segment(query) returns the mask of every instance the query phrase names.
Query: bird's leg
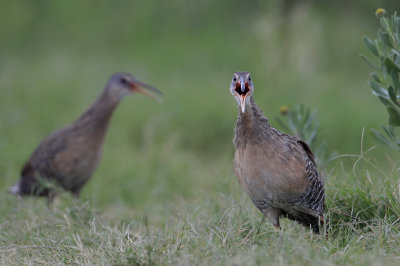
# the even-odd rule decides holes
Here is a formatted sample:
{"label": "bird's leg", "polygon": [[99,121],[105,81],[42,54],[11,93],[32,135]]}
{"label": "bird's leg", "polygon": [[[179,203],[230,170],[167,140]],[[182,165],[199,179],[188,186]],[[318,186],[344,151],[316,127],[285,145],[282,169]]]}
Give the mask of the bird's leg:
{"label": "bird's leg", "polygon": [[81,187],[75,188],[76,189],[72,190],[72,194],[73,194],[75,200],[79,200],[80,196],[83,186],[79,186]]}
{"label": "bird's leg", "polygon": [[265,217],[267,217],[274,227],[278,229],[280,228],[279,217],[279,216],[281,213],[280,209],[276,208],[274,208],[270,207],[270,208],[263,209],[262,212],[263,213]]}
{"label": "bird's leg", "polygon": [[320,227],[322,227],[322,229],[325,234],[325,238],[328,239],[329,237],[328,226],[329,228],[329,223],[325,221],[324,217],[322,214],[320,217],[319,215],[319,220],[318,222]]}
{"label": "bird's leg", "polygon": [[324,216],[322,215],[320,216],[319,217],[319,226],[323,226],[324,224]]}

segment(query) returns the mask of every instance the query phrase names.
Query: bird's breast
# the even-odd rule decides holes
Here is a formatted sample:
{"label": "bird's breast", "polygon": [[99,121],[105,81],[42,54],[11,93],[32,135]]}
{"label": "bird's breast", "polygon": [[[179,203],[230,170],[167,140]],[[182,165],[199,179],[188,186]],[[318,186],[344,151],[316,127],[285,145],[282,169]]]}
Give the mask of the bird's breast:
{"label": "bird's breast", "polygon": [[246,147],[237,149],[235,154],[234,163],[235,173],[244,189],[253,200],[277,200],[300,194],[304,191],[306,184],[304,166],[301,159],[281,149],[279,150],[272,146],[265,143],[261,145],[246,145]]}

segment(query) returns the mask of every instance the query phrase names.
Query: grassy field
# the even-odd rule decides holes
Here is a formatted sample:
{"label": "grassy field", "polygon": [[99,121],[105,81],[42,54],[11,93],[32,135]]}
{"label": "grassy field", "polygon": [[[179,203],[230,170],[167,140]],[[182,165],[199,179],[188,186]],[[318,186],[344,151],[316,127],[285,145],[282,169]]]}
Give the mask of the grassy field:
{"label": "grassy field", "polygon": [[[367,86],[369,68],[358,56],[368,53],[362,42],[363,35],[375,36],[378,25],[374,12],[376,3],[372,1],[355,1],[343,8],[338,4],[321,4],[317,1],[253,1],[248,6],[239,1],[195,1],[185,4],[178,1],[149,1],[137,6],[127,1],[80,2],[59,1],[16,1],[0,4],[0,150],[0,265],[41,264],[91,264],[100,265],[152,264],[255,265],[260,264],[283,265],[293,264],[306,265],[397,265],[400,261],[400,198],[398,154],[377,146],[368,133],[369,128],[377,128],[386,123],[387,115]],[[280,106],[303,104],[318,111],[320,137],[326,140],[328,152],[337,151],[338,157],[321,170],[326,177],[327,215],[332,222],[328,237],[314,235],[294,222],[284,221],[282,231],[276,231],[267,221],[260,226],[262,215],[251,203],[238,184],[232,168],[233,148],[232,139],[238,109],[228,87],[233,71],[251,71],[255,85],[255,99],[275,127]],[[102,162],[77,203],[67,192],[57,200],[53,209],[48,210],[44,199],[17,199],[6,191],[18,178],[22,165],[39,142],[53,130],[71,122],[97,97],[111,74],[117,71],[126,71],[164,91],[164,102],[159,104],[141,95],[133,95],[125,98],[114,114],[106,140]],[[400,10],[395,1],[381,1],[388,11]]]}

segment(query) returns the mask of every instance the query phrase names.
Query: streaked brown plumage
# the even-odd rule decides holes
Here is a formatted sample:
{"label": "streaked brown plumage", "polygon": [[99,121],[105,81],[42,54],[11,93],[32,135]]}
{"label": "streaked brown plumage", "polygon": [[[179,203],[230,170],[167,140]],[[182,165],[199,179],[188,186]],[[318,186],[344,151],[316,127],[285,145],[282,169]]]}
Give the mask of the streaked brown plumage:
{"label": "streaked brown plumage", "polygon": [[314,232],[319,232],[319,224],[323,222],[324,200],[324,180],[319,174],[311,151],[307,144],[301,140],[283,133],[270,126],[269,122],[255,102],[253,96],[254,87],[249,72],[236,72],[231,82],[230,91],[239,104],[239,115],[236,125],[234,143],[236,150],[234,158],[234,171],[240,183],[255,205],[270,221],[276,227],[280,227],[279,220],[281,216],[294,220],[307,227],[311,227]]}
{"label": "streaked brown plumage", "polygon": [[149,93],[145,88],[153,92],[161,94],[158,90],[140,82],[129,74],[121,73],[116,73],[109,80],[103,91],[97,100],[76,120],[71,124],[61,129],[54,132],[44,139],[35,150],[24,166],[21,172],[21,178],[9,191],[15,194],[22,195],[47,196],[50,204],[57,192],[52,186],[44,185],[44,183],[52,182],[66,190],[71,191],[75,196],[79,196],[82,188],[92,175],[97,167],[101,157],[104,138],[113,112],[123,97],[131,93],[136,92],[143,93],[154,98],[156,96]]}

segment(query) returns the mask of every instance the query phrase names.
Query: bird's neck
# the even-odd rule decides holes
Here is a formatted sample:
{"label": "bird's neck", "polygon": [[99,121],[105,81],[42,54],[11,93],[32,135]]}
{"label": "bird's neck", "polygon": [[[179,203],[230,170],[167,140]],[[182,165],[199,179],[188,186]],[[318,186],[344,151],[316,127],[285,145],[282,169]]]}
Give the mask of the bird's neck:
{"label": "bird's neck", "polygon": [[270,127],[268,120],[263,114],[261,110],[255,102],[253,96],[251,96],[249,103],[245,108],[245,112],[243,114],[239,106],[239,114],[238,119],[236,123],[234,145],[238,148],[246,146],[246,144],[251,143],[257,143],[263,140],[265,135]]}
{"label": "bird's neck", "polygon": [[91,134],[102,139],[107,131],[108,125],[112,115],[120,100],[118,99],[114,99],[110,93],[105,89],[102,93],[92,105],[75,121],[73,125],[80,131],[81,130],[86,134]]}

